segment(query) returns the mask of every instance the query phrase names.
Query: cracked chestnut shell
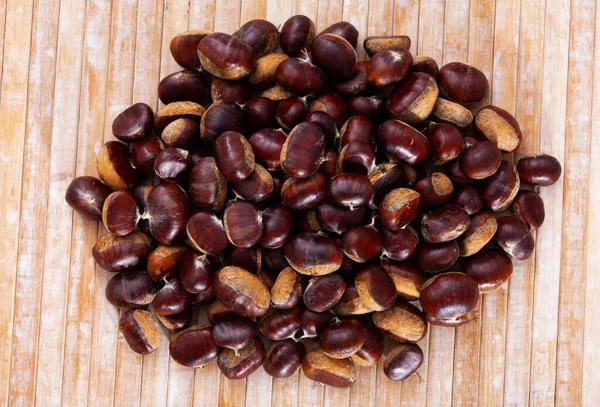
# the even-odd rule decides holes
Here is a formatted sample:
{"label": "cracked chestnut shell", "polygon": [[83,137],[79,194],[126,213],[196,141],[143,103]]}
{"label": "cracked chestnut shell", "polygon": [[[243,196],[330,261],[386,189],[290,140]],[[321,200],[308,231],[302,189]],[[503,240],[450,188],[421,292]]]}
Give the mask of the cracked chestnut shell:
{"label": "cracked chestnut shell", "polygon": [[111,193],[111,189],[105,185],[95,177],[87,176],[82,176],[74,179],[69,185],[66,191],[65,198],[66,202],[79,214],[93,220],[101,220],[102,213],[104,202]]}
{"label": "cracked chestnut shell", "polygon": [[102,268],[108,271],[114,272],[129,268],[140,266],[144,264],[152,248],[152,239],[144,233],[135,231],[132,233],[123,237],[114,236],[109,233],[100,236],[93,247],[92,253],[95,260]]}
{"label": "cracked chestnut shell", "polygon": [[302,274],[314,276],[326,275],[335,271],[341,267],[343,254],[335,240],[322,234],[316,233],[305,233],[294,236],[285,246],[284,249],[285,257],[291,266],[297,271]]}
{"label": "cracked chestnut shell", "polygon": [[169,351],[172,358],[178,363],[187,367],[198,368],[203,367],[218,357],[219,349],[212,338],[212,326],[195,326],[177,333],[171,340],[169,346]]}
{"label": "cracked chestnut shell", "polygon": [[198,56],[203,68],[216,77],[223,79],[231,80],[240,79],[248,76],[255,66],[256,58],[252,47],[242,39],[228,34],[216,32],[208,35],[199,42],[198,47]]}
{"label": "cracked chestnut shell", "polygon": [[226,306],[238,314],[245,317],[254,318],[264,315],[267,311],[269,307],[271,298],[269,291],[265,284],[259,280],[257,276],[241,268],[232,266],[221,268],[214,276],[213,285],[217,298]]}

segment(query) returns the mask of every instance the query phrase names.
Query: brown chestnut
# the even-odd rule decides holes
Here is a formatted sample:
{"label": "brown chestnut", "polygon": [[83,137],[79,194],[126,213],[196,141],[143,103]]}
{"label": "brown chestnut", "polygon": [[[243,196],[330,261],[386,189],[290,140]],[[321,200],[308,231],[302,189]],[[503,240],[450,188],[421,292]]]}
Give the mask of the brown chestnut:
{"label": "brown chestnut", "polygon": [[311,208],[317,205],[325,198],[326,194],[325,187],[326,187],[327,179],[320,173],[316,173],[307,178],[303,179],[288,178],[281,187],[281,194],[282,202],[287,206],[293,209],[300,210]]}
{"label": "brown chestnut", "polygon": [[370,144],[372,143],[376,133],[376,127],[368,118],[361,116],[352,116],[343,125],[340,130],[340,149],[352,142],[359,142],[365,144]]}
{"label": "brown chestnut", "polygon": [[520,146],[522,138],[522,133],[519,125],[515,118],[505,110],[495,106],[489,105],[481,109],[475,117],[474,126],[477,131],[490,141],[495,144],[500,150],[508,152],[513,152]]}
{"label": "brown chestnut", "polygon": [[364,341],[363,346],[350,357],[353,362],[361,366],[374,366],[381,359],[383,352],[383,339],[380,332],[372,326],[362,321],[358,321],[364,334]]}
{"label": "brown chestnut", "polygon": [[374,200],[375,204],[379,204],[382,198],[389,192],[394,189],[406,186],[407,184],[407,178],[406,173],[400,164],[385,162],[373,169],[369,175],[369,179],[373,186],[375,191]]}
{"label": "brown chestnut", "polygon": [[289,309],[275,310],[272,312],[268,313],[259,320],[259,324],[258,326],[261,333],[271,340],[282,340],[294,337],[301,325],[301,311],[297,308],[293,308]]}
{"label": "brown chestnut", "polygon": [[448,205],[427,213],[423,217],[421,223],[421,232],[425,241],[429,243],[438,243],[447,242],[456,239],[468,230],[471,224],[470,218],[465,210],[461,207],[457,205]]}
{"label": "brown chestnut", "polygon": [[414,72],[407,76],[405,80],[396,87],[388,99],[386,105],[388,113],[391,118],[400,120],[409,124],[415,124],[424,121],[432,112],[439,94],[438,86],[434,78],[424,73],[418,72]]}
{"label": "brown chestnut", "polygon": [[358,40],[359,33],[355,26],[349,22],[345,21],[340,21],[331,25],[323,30],[322,33],[330,33],[339,35],[345,39],[351,44],[353,48],[356,48]]}
{"label": "brown chestnut", "polygon": [[193,316],[192,306],[188,306],[183,312],[177,314],[167,315],[161,315],[157,313],[152,313],[165,328],[171,331],[174,331],[182,329],[188,325],[191,321]]}
{"label": "brown chestnut", "polygon": [[140,308],[152,302],[155,295],[154,283],[148,274],[142,270],[135,270],[121,272],[113,276],[108,282],[105,289],[105,295],[108,301],[116,307],[123,308]]}
{"label": "brown chestnut", "polygon": [[119,330],[132,350],[137,353],[142,354],[148,354],[157,349],[160,344],[160,330],[157,322],[149,311],[136,309],[127,311],[122,314],[119,320]]}
{"label": "brown chestnut", "polygon": [[399,261],[403,261],[406,260],[412,256],[416,250],[419,243],[419,238],[416,231],[410,226],[406,226],[405,228],[394,231],[389,230],[383,226],[378,229],[381,239],[382,258],[387,258]]}
{"label": "brown chestnut", "polygon": [[170,43],[170,51],[177,64],[185,68],[192,69],[198,69],[202,66],[198,56],[197,48],[201,40],[209,34],[209,32],[198,30],[191,30],[189,31],[185,31],[174,36]]}
{"label": "brown chestnut", "polygon": [[407,124],[398,120],[387,120],[378,128],[377,137],[378,142],[385,153],[391,161],[400,161],[412,165],[416,164],[424,160],[429,151],[429,143],[427,139],[423,134]]}
{"label": "brown chestnut", "polygon": [[338,388],[347,388],[353,385],[356,380],[356,370],[354,365],[350,359],[335,359],[328,356],[323,353],[322,349],[318,348],[314,348],[306,353],[302,362],[302,368],[304,373],[307,378],[316,382]]}
{"label": "brown chestnut", "polygon": [[357,207],[362,206],[369,205],[372,201],[374,197],[374,189],[368,177],[358,174],[341,173],[330,179],[327,188],[327,194],[332,203],[350,208],[352,210]]}
{"label": "brown chestnut", "polygon": [[436,122],[450,124],[460,129],[466,129],[473,121],[473,115],[470,110],[459,104],[443,98],[438,97],[434,106],[431,116]]}
{"label": "brown chestnut", "polygon": [[242,112],[249,129],[252,130],[258,130],[270,127],[272,126],[274,120],[276,108],[275,102],[267,98],[260,96],[258,96],[251,99],[242,105]]}
{"label": "brown chestnut", "polygon": [[420,293],[420,302],[430,321],[433,317],[438,325],[453,324],[462,317],[474,311],[479,301],[479,291],[477,283],[474,279],[465,274],[456,272],[451,272],[434,276],[425,282]]}
{"label": "brown chestnut", "polygon": [[254,171],[247,177],[241,180],[237,181],[231,183],[231,188],[237,197],[253,202],[259,202],[263,201],[269,197],[273,190],[273,179],[270,173],[265,168],[258,164],[255,164]]}
{"label": "brown chestnut", "polygon": [[218,101],[210,105],[202,117],[200,124],[200,132],[201,138],[205,146],[212,148],[216,140],[223,132],[230,131],[243,133],[245,129],[244,115],[239,107],[235,105],[229,104],[223,101]]}
{"label": "brown chestnut", "polygon": [[334,93],[344,98],[349,98],[366,94],[371,88],[371,86],[367,78],[367,68],[369,61],[365,60],[357,61],[356,69],[353,74],[345,78],[338,79],[333,77],[332,82],[332,89]]}
{"label": "brown chestnut", "polygon": [[460,158],[460,168],[469,178],[476,179],[482,179],[492,176],[498,169],[502,161],[502,155],[499,149],[492,143],[488,141],[479,141],[465,150]]}
{"label": "brown chestnut", "polygon": [[277,27],[269,21],[261,19],[257,19],[246,22],[238,30],[233,33],[233,36],[240,38],[249,44],[257,58],[270,53],[276,49],[279,33]]}
{"label": "brown chestnut", "polygon": [[519,220],[511,216],[504,216],[497,219],[498,228],[495,237],[495,239],[499,246],[509,255],[519,260],[525,260],[531,256],[535,247],[535,242],[533,237],[531,234],[527,225]]}
{"label": "brown chestnut", "polygon": [[517,193],[511,208],[514,216],[526,224],[531,231],[538,229],[543,224],[545,217],[545,212],[543,200],[536,192],[529,190],[522,190]]}
{"label": "brown chestnut", "polygon": [[521,180],[533,186],[549,186],[555,183],[560,177],[562,170],[560,163],[555,157],[545,154],[534,154],[520,158],[517,165],[518,172]]}
{"label": "brown chestnut", "polygon": [[[215,300],[208,305],[207,314],[208,321],[213,325],[221,321],[230,319],[234,319],[240,316],[231,309],[227,307],[221,302],[219,300]],[[212,291],[212,285],[211,288]]]}
{"label": "brown chestnut", "polygon": [[199,211],[191,216],[188,221],[186,228],[188,237],[195,248],[203,253],[211,255],[216,255],[224,251],[228,245],[228,238],[222,221],[213,213],[206,211]]}
{"label": "brown chestnut", "polygon": [[163,244],[171,245],[183,239],[185,232],[186,222],[188,218],[190,210],[189,201],[183,189],[176,185],[171,183],[162,183],[155,186],[150,192],[148,196],[146,212],[144,216],[149,222],[149,228],[152,235],[157,241]]}
{"label": "brown chestnut", "polygon": [[417,372],[423,362],[424,358],[423,352],[417,344],[408,343],[396,345],[387,355],[384,364],[384,373],[390,380],[399,381],[405,380]]}
{"label": "brown chestnut", "polygon": [[412,56],[410,52],[401,48],[390,48],[376,53],[371,58],[370,62],[367,67],[367,77],[369,82],[373,85],[379,87],[384,87],[398,84],[409,74],[412,64]]}
{"label": "brown chestnut", "polygon": [[462,151],[463,143],[463,138],[457,128],[449,124],[443,124],[431,123],[426,128],[423,133],[428,139],[430,147],[430,154],[432,165],[441,165],[457,158]]}
{"label": "brown chestnut", "polygon": [[161,134],[161,138],[167,147],[180,148],[185,150],[196,149],[199,143],[199,126],[197,122],[187,118],[182,118],[174,121],[167,125]]}
{"label": "brown chestnut", "polygon": [[354,279],[350,279],[346,285],[346,289],[340,299],[331,310],[335,314],[340,316],[359,315],[370,313],[374,311],[367,306],[359,295],[354,283]]}
{"label": "brown chestnut", "polygon": [[237,354],[239,350],[250,344],[254,337],[254,324],[250,319],[239,317],[218,321],[212,328],[212,335],[215,343],[219,346],[233,350]]}
{"label": "brown chestnut", "polygon": [[481,198],[479,194],[476,189],[472,186],[467,184],[468,185],[458,185],[455,189],[454,194],[450,202],[455,205],[458,205],[464,208],[466,212],[470,215],[472,215],[479,211],[483,207],[483,203]]}
{"label": "brown chestnut", "polygon": [[328,200],[320,204],[316,209],[316,213],[319,223],[325,230],[336,233],[341,234],[350,229],[361,224],[365,218],[366,207],[362,206],[350,210],[349,208],[337,205]]}
{"label": "brown chestnut", "polygon": [[345,255],[354,261],[359,263],[363,263],[377,256],[381,249],[381,238],[379,233],[375,227],[371,224],[369,225],[365,225],[357,226],[349,230],[342,235],[341,247]]}
{"label": "brown chestnut", "polygon": [[248,101],[250,96],[250,86],[246,79],[234,80],[227,80],[215,77],[212,81],[210,89],[212,102],[222,101],[233,104],[242,104]]}
{"label": "brown chestnut", "polygon": [[484,73],[472,66],[461,62],[453,62],[443,66],[439,71],[438,82],[442,96],[455,102],[463,104],[466,103],[481,102],[485,97],[489,87],[488,81]]}
{"label": "brown chestnut", "polygon": [[173,73],[163,78],[158,85],[158,96],[161,101],[167,105],[174,102],[182,102],[187,101],[194,102],[200,105],[208,105],[211,103],[210,86],[209,80],[199,72],[195,70],[185,70]]}
{"label": "brown chestnut", "polygon": [[248,141],[252,147],[256,160],[266,166],[268,170],[272,171],[280,167],[280,161],[281,151],[286,141],[286,135],[284,131],[280,129],[276,129],[264,128],[253,133],[248,139]]}
{"label": "brown chestnut", "polygon": [[185,253],[189,250],[187,246],[175,246],[159,245],[149,254],[147,261],[147,270],[152,280],[157,282],[168,277],[171,277],[179,271],[179,264]]}
{"label": "brown chestnut", "polygon": [[319,96],[310,103],[309,108],[309,112],[320,111],[325,112],[334,118],[337,126],[342,126],[348,117],[347,108],[342,98],[333,93],[326,93]]}
{"label": "brown chestnut", "polygon": [[237,37],[223,33],[216,32],[208,35],[199,42],[198,47],[198,56],[203,67],[210,73],[218,78],[231,80],[240,79],[249,75],[257,61],[253,50],[251,46],[243,40]]}
{"label": "brown chestnut", "polygon": [[327,33],[322,33],[314,39],[311,48],[311,55],[313,62],[329,76],[337,78],[344,78],[350,76],[356,68],[357,56],[353,46],[345,39],[339,35]]}
{"label": "brown chestnut", "polygon": [[501,211],[508,208],[512,203],[520,187],[520,182],[516,167],[511,162],[503,160],[497,171],[492,175],[484,180],[480,189],[482,199],[485,205],[495,212]]}
{"label": "brown chestnut", "polygon": [[143,175],[149,175],[154,173],[154,161],[156,157],[165,147],[165,146],[162,140],[155,136],[148,136],[136,142],[131,143],[131,161],[137,173]]}
{"label": "brown chestnut", "polygon": [[400,48],[406,50],[410,50],[411,42],[410,37],[403,35],[398,35],[394,36],[369,36],[365,38],[363,42],[363,46],[368,56],[371,57],[377,53],[388,49],[395,48]]}
{"label": "brown chestnut", "polygon": [[215,274],[213,284],[217,298],[227,307],[242,316],[252,318],[258,317],[264,315],[268,310],[270,303],[270,293],[266,286],[259,280],[257,276],[245,270],[238,267],[229,266],[221,269]]}
{"label": "brown chestnut", "polygon": [[254,274],[258,273],[262,266],[262,252],[261,248],[257,246],[248,248],[241,248],[234,246],[229,246],[227,250],[221,255],[221,262],[223,266],[234,266],[239,267]]}
{"label": "brown chestnut", "polygon": [[439,67],[437,63],[433,58],[426,56],[416,55],[418,56],[413,56],[413,62],[411,70],[413,72],[420,72],[428,74],[437,80],[439,73]]}
{"label": "brown chestnut", "polygon": [[189,156],[189,152],[186,150],[178,148],[166,148],[157,155],[154,161],[154,170],[157,176],[163,180],[171,182],[180,182],[187,178],[192,162]]}
{"label": "brown chestnut", "polygon": [[380,96],[357,96],[349,99],[346,104],[349,117],[350,116],[363,116],[375,123],[380,123],[386,119],[387,115],[385,103],[385,99]]}
{"label": "brown chestnut", "polygon": [[183,118],[187,118],[199,123],[205,112],[205,108],[197,103],[189,101],[175,101],[164,106],[155,114],[153,123],[156,134],[161,134],[166,126],[177,119]]}
{"label": "brown chestnut", "polygon": [[123,237],[114,236],[109,233],[100,236],[93,247],[92,253],[95,260],[102,268],[108,271],[114,272],[143,265],[151,251],[152,245],[152,239],[144,233],[135,231],[132,233]]}
{"label": "brown chestnut", "polygon": [[337,153],[332,150],[328,150],[330,151],[326,151],[318,170],[318,172],[324,175],[328,180],[334,176],[338,173],[338,165],[339,157]]}
{"label": "brown chestnut", "polygon": [[373,323],[377,329],[392,339],[399,342],[411,342],[415,343],[419,341],[426,335],[428,327],[426,319],[425,313],[410,303],[405,301],[399,300],[389,309],[382,311],[377,311],[372,314]]}
{"label": "brown chestnut", "polygon": [[301,321],[301,325],[303,334],[301,339],[306,338],[313,338],[319,336],[323,329],[328,326],[333,316],[330,312],[326,311],[327,312],[317,313],[310,310],[306,308],[302,310]]}
{"label": "brown chestnut", "polygon": [[169,351],[172,358],[178,363],[184,366],[195,368],[200,368],[217,358],[219,349],[212,338],[212,326],[195,326],[177,333],[171,340],[169,346]]}
{"label": "brown chestnut", "polygon": [[322,352],[327,356],[336,359],[344,359],[350,357],[360,349],[364,343],[364,333],[358,321],[354,320],[344,320],[332,324],[326,327],[323,331],[320,337],[320,344]]}
{"label": "brown chestnut", "polygon": [[154,113],[150,107],[144,103],[136,103],[123,111],[115,118],[112,124],[112,133],[119,140],[127,143],[135,141],[145,137],[151,133]]}
{"label": "brown chestnut", "polygon": [[338,158],[338,168],[339,172],[358,174],[366,176],[370,174],[375,167],[376,157],[371,145],[360,142],[351,142],[343,147]]}
{"label": "brown chestnut", "polygon": [[137,184],[137,177],[135,169],[132,166],[130,160],[130,151],[126,145],[117,141],[108,141],[102,147],[97,156],[97,169],[100,179],[108,186],[114,190],[133,189]]}
{"label": "brown chestnut", "polygon": [[193,305],[209,305],[215,301],[216,299],[212,285],[210,287],[202,292],[197,294],[193,294],[190,303]]}
{"label": "brown chestnut", "polygon": [[105,201],[112,191],[98,179],[90,176],[80,176],[71,181],[65,195],[66,202],[79,214],[93,220],[101,220],[102,212]]}
{"label": "brown chestnut", "polygon": [[315,25],[311,19],[303,15],[295,15],[286,20],[282,27],[279,40],[281,48],[285,53],[291,56],[296,56],[304,49],[310,49],[315,35]]}
{"label": "brown chestnut", "polygon": [[382,311],[392,307],[397,297],[397,294],[393,280],[390,276],[381,266],[375,265],[368,265],[356,274],[354,281],[356,289],[360,297],[366,305],[366,306],[375,311]]}
{"label": "brown chestnut", "polygon": [[189,188],[190,200],[197,208],[218,211],[223,208],[227,197],[227,180],[219,170],[213,157],[204,157],[194,164],[190,173],[189,182]]}
{"label": "brown chestnut", "polygon": [[269,88],[262,92],[261,97],[264,97],[269,99],[275,102],[278,102],[282,100],[290,97],[294,95],[290,92],[278,86],[274,86]]}
{"label": "brown chestnut", "polygon": [[286,378],[292,376],[300,367],[302,363],[302,359],[305,353],[305,348],[303,344],[287,338],[286,340],[272,343],[268,350],[268,354],[263,366],[266,373],[275,378]]}
{"label": "brown chestnut", "polygon": [[260,367],[264,363],[265,357],[265,350],[262,342],[257,336],[247,346],[236,352],[230,349],[223,349],[218,357],[217,364],[224,376],[231,380],[237,380],[244,379],[250,375]]}
{"label": "brown chestnut", "polygon": [[393,231],[397,231],[403,228],[416,218],[421,202],[421,197],[419,193],[411,189],[405,188],[397,188],[386,194],[378,205],[379,215],[379,220],[385,228]]}
{"label": "brown chestnut", "polygon": [[283,170],[288,176],[296,178],[307,178],[316,172],[321,162],[325,148],[325,138],[323,132],[316,124],[303,122],[297,125],[289,134],[283,146],[280,156],[281,166]]}
{"label": "brown chestnut", "polygon": [[476,281],[479,287],[479,291],[482,293],[490,292],[499,289],[508,279],[512,273],[513,267],[511,259],[505,252],[500,249],[495,248],[485,249],[464,260],[464,272]]}
{"label": "brown chestnut", "polygon": [[454,191],[454,187],[451,180],[443,173],[439,172],[435,172],[430,175],[423,178],[415,184],[413,188],[421,195],[423,209],[432,209],[437,208],[447,203],[450,199]]}
{"label": "brown chestnut", "polygon": [[456,159],[450,161],[446,167],[446,175],[451,179],[454,184],[463,185],[470,184],[474,182],[474,180],[466,175],[464,171],[461,169],[460,160],[460,156]]}
{"label": "brown chestnut", "polygon": [[278,203],[271,206],[262,212],[263,232],[261,239],[259,240],[259,244],[263,247],[274,249],[283,246],[290,236],[293,230],[294,224],[294,217],[292,211],[284,205]]}
{"label": "brown chestnut", "polygon": [[470,256],[480,251],[494,236],[497,230],[497,222],[492,213],[484,211],[472,216],[470,225],[466,232],[459,238],[460,255],[464,257]]}
{"label": "brown chestnut", "polygon": [[279,102],[276,109],[275,116],[276,120],[284,129],[289,130],[304,120],[305,117],[308,113],[308,105],[305,97],[292,96]]}
{"label": "brown chestnut", "polygon": [[225,231],[230,242],[235,246],[243,248],[248,248],[254,246],[261,238],[263,230],[262,217],[256,208],[252,203],[243,201],[235,201],[230,203],[224,211],[223,220]]}
{"label": "brown chestnut", "polygon": [[305,56],[296,58],[289,58],[279,63],[275,72],[275,78],[277,85],[284,89],[297,95],[304,96],[312,94],[318,94],[322,92],[326,82],[326,77],[322,70],[311,62],[312,61]]}
{"label": "brown chestnut", "polygon": [[289,264],[297,271],[302,274],[314,276],[326,275],[335,271],[340,268],[342,261],[342,252],[335,240],[322,234],[314,233],[305,233],[294,236],[285,246],[284,252]]}
{"label": "brown chestnut", "polygon": [[337,126],[336,120],[329,114],[325,112],[317,110],[308,113],[304,120],[306,122],[313,123],[320,127],[325,137],[327,147],[333,147],[335,144],[339,136]]}
{"label": "brown chestnut", "polygon": [[204,254],[188,251],[183,254],[179,266],[181,283],[187,291],[194,294],[198,294],[208,290],[212,283],[212,277],[214,269],[210,262]]}
{"label": "brown chestnut", "polygon": [[294,307],[301,301],[303,288],[301,276],[290,267],[285,267],[278,275],[270,291],[272,304],[274,308],[283,309],[289,309]]}
{"label": "brown chestnut", "polygon": [[328,275],[317,277],[312,277],[309,281],[304,292],[303,299],[304,303],[309,310],[318,313],[324,312],[333,307],[340,299],[345,291],[346,285],[344,280],[339,274],[328,274]]}
{"label": "brown chestnut", "polygon": [[215,142],[214,146],[215,154],[215,161],[219,169],[225,178],[230,181],[239,181],[244,179],[250,175],[254,170],[255,163],[252,148],[244,136],[240,133],[232,131],[226,131],[219,136]]}
{"label": "brown chestnut", "polygon": [[152,306],[155,312],[162,315],[169,315],[178,314],[184,311],[190,303],[191,296],[189,292],[185,290],[178,276],[177,276],[165,282],[165,285],[157,291],[152,302]]}
{"label": "brown chestnut", "polygon": [[385,260],[381,262],[383,269],[389,274],[393,281],[399,298],[409,301],[414,301],[419,299],[419,293],[423,284],[426,280],[425,274],[417,269],[417,267],[411,263],[407,262],[400,262]]}
{"label": "brown chestnut", "polygon": [[456,261],[460,254],[459,244],[454,240],[448,242],[433,244],[422,243],[417,249],[416,256],[417,265],[421,271],[431,273],[438,273],[451,267]]}

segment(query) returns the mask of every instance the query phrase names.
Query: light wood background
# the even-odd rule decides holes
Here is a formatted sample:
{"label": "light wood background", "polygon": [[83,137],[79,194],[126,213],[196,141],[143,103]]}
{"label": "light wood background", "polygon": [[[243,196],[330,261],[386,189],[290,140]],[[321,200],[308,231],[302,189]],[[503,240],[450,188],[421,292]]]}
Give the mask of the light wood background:
{"label": "light wood background", "polygon": [[[348,0],[343,2],[273,0],[0,0],[0,194],[0,405],[79,406],[337,406],[598,406],[600,402],[600,183],[596,177],[600,172],[600,6],[593,0]],[[401,384],[388,381],[380,369],[359,369],[359,379],[350,391],[317,386],[299,374],[285,380],[273,380],[261,370],[246,380],[233,382],[221,378],[215,365],[194,372],[169,360],[166,340],[157,352],[143,358],[130,351],[117,332],[118,313],[103,297],[109,274],[95,267],[90,251],[100,227],[73,214],[64,201],[64,191],[73,177],[95,173],[95,153],[103,141],[111,139],[110,125],[116,114],[134,101],[157,106],[156,87],[160,78],[178,69],[167,49],[172,35],[191,27],[232,33],[244,21],[264,17],[278,25],[297,12],[312,17],[320,30],[339,19],[353,22],[363,36],[390,33],[411,35],[414,53],[432,56],[439,62],[466,61],[485,71],[492,85],[491,101],[515,114],[525,134],[520,154],[541,151],[557,156],[566,171],[557,184],[542,191],[548,218],[538,234],[535,256],[517,265],[507,289],[483,297],[480,321],[457,329],[433,328],[421,344],[427,357],[421,370],[422,382],[413,377]]]}

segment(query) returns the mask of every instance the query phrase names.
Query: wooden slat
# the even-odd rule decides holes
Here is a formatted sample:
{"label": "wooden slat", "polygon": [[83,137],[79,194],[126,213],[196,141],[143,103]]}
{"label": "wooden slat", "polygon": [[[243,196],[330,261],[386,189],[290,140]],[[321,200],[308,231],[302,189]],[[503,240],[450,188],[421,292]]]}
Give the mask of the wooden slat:
{"label": "wooden slat", "polygon": [[590,72],[593,72],[593,58],[589,50],[594,50],[594,33],[597,2],[593,0],[571,1],[568,81],[566,121],[566,136],[564,167],[563,223],[562,236],[563,248],[561,260],[557,356],[556,375],[556,405],[580,405],[582,400],[582,365],[585,307],[586,273],[586,252],[585,248],[588,225],[588,182],[590,178],[589,165],[589,152],[591,136],[592,90],[590,83]]}
{"label": "wooden slat", "polygon": [[298,386],[299,376],[303,375],[301,367],[296,373],[288,378],[282,379],[272,379],[272,393],[271,404],[272,406],[291,407],[299,407],[299,393]]}
{"label": "wooden slat", "polygon": [[[546,222],[537,232],[535,281],[532,323],[530,385],[530,405],[546,405],[554,402],[555,395],[558,307],[562,245],[560,232],[563,227],[563,219],[562,208],[564,176],[550,188],[543,189],[540,194],[546,205]],[[564,165],[564,139],[567,92],[568,61],[569,33],[570,6],[568,1],[555,1],[546,5],[545,15],[544,54],[543,60],[542,105],[539,151],[554,155]]]}
{"label": "wooden slat", "polygon": [[293,11],[292,15],[300,14],[308,16],[311,19],[316,23],[317,21],[317,17],[319,12],[317,6],[317,0],[305,0],[307,1],[299,0],[294,0],[292,7]]}
{"label": "wooden slat", "polygon": [[13,326],[19,235],[15,232],[19,227],[21,204],[21,194],[23,158],[26,123],[29,66],[32,37],[32,24],[33,2],[11,1],[6,4],[5,16],[5,28],[1,85],[0,117],[2,149],[0,156],[0,195],[2,199],[2,209],[0,213],[0,262],[0,284],[6,294],[0,300],[0,335],[0,404],[7,404],[9,399],[9,387],[11,363],[11,351],[13,347]]}
{"label": "wooden slat", "polygon": [[190,29],[199,29],[213,32],[216,0],[191,0],[190,9],[189,25]]}
{"label": "wooden slat", "polygon": [[265,10],[266,19],[271,22],[281,30],[281,27],[284,23],[292,14],[292,2],[284,0],[268,0],[267,3],[266,12]]}
{"label": "wooden slat", "polygon": [[[421,347],[424,354],[424,360],[422,365],[418,372],[402,382],[396,384],[401,385],[401,407],[426,406],[428,397],[427,391],[429,379],[429,361],[430,332],[426,333],[428,334],[417,344]],[[390,381],[383,375],[378,375],[378,384],[383,380],[383,385],[390,387]],[[432,368],[437,368],[437,366],[432,366]]]}
{"label": "wooden slat", "polygon": [[[2,36],[2,41],[0,41],[0,82],[2,79],[2,74],[4,61],[4,57],[5,33],[6,20],[7,0],[0,1],[0,32]],[[2,90],[0,86],[0,100],[2,96]]]}
{"label": "wooden slat", "polygon": [[248,21],[256,19],[266,19],[266,14],[267,0],[241,0],[240,25],[245,23]]}
{"label": "wooden slat", "polygon": [[377,371],[376,367],[364,367],[356,365],[357,379],[356,381],[350,390],[350,406],[355,407],[370,406],[374,406],[377,400],[376,387]]}
{"label": "wooden slat", "polygon": [[392,34],[397,35],[408,35],[411,39],[411,47],[410,51],[415,55],[417,54],[418,44],[419,8],[420,4],[419,0],[396,0],[394,4],[393,23],[393,27]]}
{"label": "wooden slat", "polygon": [[468,58],[468,48],[469,42],[465,40],[465,34],[469,32],[469,23],[470,5],[468,1],[458,0],[447,0],[445,9],[444,38],[443,61],[438,61],[441,65],[453,62],[465,62]]}
{"label": "wooden slat", "polygon": [[365,59],[365,51],[362,45],[367,31],[367,27],[369,4],[369,0],[348,0],[343,2],[343,7],[342,20],[351,22],[355,26],[359,33],[359,35],[356,49],[358,61],[359,60]]}
{"label": "wooden slat", "polygon": [[341,20],[342,18],[342,6],[341,2],[336,2],[324,0],[318,0],[318,10],[319,8],[318,16],[315,22],[317,31],[319,33],[330,25]]}

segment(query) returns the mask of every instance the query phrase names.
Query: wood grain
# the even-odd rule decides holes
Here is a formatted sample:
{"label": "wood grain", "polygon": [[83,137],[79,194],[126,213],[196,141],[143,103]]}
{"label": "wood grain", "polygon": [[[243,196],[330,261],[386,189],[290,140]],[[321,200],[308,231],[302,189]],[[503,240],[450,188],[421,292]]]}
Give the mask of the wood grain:
{"label": "wood grain", "polygon": [[[600,256],[595,246],[600,238],[600,187],[593,176],[600,171],[600,10],[595,0],[349,0],[334,2],[322,0],[55,0],[0,0],[0,226],[0,285],[4,293],[0,301],[0,405],[231,406],[336,406],[597,406],[600,358],[597,344],[600,334],[597,311],[600,306]],[[332,389],[308,381],[300,371],[288,379],[272,379],[261,369],[247,380],[231,381],[222,376],[215,363],[194,371],[170,361],[167,334],[156,353],[142,357],[131,352],[117,330],[118,312],[104,299],[104,288],[111,274],[95,266],[90,249],[104,228],[72,212],[64,203],[64,192],[73,176],[96,175],[95,155],[102,143],[113,138],[109,128],[116,114],[135,101],[159,108],[156,87],[161,78],[180,69],[170,56],[169,41],[178,32],[195,28],[233,33],[242,22],[265,17],[279,27],[293,14],[307,14],[320,30],[341,19],[352,22],[360,32],[357,54],[363,58],[362,40],[366,35],[403,34],[411,36],[413,54],[429,55],[441,63],[466,60],[484,71],[492,84],[488,101],[514,113],[524,133],[523,145],[511,160],[539,150],[556,156],[563,165],[564,175],[554,186],[539,190],[546,207],[546,223],[535,233],[536,253],[526,262],[515,262],[513,276],[501,291],[481,296],[479,321],[457,329],[432,328],[421,343],[426,358],[419,375],[400,383],[387,380],[381,367],[358,369],[357,384],[350,390]],[[198,324],[206,324],[205,308],[198,313]]]}

